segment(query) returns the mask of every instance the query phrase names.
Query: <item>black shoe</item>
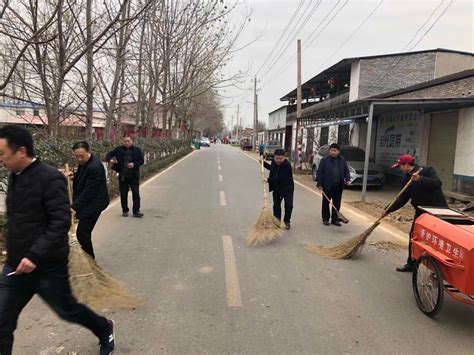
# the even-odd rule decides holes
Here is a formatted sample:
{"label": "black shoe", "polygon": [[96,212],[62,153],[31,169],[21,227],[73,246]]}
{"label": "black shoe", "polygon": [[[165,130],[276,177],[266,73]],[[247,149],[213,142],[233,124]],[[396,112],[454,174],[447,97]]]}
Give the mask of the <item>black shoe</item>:
{"label": "black shoe", "polygon": [[140,218],[141,218],[145,215],[144,214],[140,212],[137,212],[133,214],[133,217]]}
{"label": "black shoe", "polygon": [[115,347],[115,324],[113,320],[107,320],[110,326],[110,329],[108,333],[104,336],[99,338],[100,354],[101,355],[107,355],[112,354]]}
{"label": "black shoe", "polygon": [[336,226],[340,227],[343,225],[338,221],[333,221],[330,223]]}
{"label": "black shoe", "polygon": [[291,226],[289,222],[285,222],[285,226],[286,230],[290,230],[291,228]]}
{"label": "black shoe", "polygon": [[124,217],[128,217],[129,215],[129,213],[127,212],[123,212],[122,215]]}
{"label": "black shoe", "polygon": [[400,267],[398,267],[397,266],[396,271],[401,272],[412,272],[414,268],[415,267],[411,264],[408,263]]}
{"label": "black shoe", "polygon": [[323,223],[325,226],[330,226],[330,225],[329,221],[324,220]]}

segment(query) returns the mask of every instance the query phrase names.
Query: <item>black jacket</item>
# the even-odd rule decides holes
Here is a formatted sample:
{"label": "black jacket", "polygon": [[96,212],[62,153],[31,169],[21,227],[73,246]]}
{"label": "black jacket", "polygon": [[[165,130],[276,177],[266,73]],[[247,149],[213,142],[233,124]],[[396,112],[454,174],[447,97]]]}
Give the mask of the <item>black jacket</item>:
{"label": "black jacket", "polygon": [[91,157],[87,163],[83,165],[80,165],[74,177],[73,186],[73,202],[72,207],[76,212],[78,218],[80,219],[90,217],[103,211],[109,205],[109,197],[107,189],[105,170],[103,165],[99,158],[91,154]]}
{"label": "black jacket", "polygon": [[333,161],[335,161],[339,164],[339,168],[340,178],[339,176],[340,185],[344,186],[350,179],[350,175],[348,166],[346,160],[342,156],[338,156],[337,158],[333,160],[330,156],[326,156],[320,161],[317,172],[317,176],[316,181],[318,187],[323,187],[324,191],[329,192],[331,191],[333,183]]}
{"label": "black jacket", "polygon": [[[427,166],[420,172],[421,180],[417,181],[413,181],[406,191],[405,191],[395,203],[387,212],[393,212],[401,208],[410,200],[415,209],[419,206],[442,207],[448,207],[446,200],[441,188],[442,184],[441,180],[438,177],[434,168]],[[406,174],[403,182],[403,186],[410,180],[411,176],[410,174]],[[419,167],[415,166],[414,172],[418,171]],[[418,209],[416,213],[420,213]]]}
{"label": "black jacket", "polygon": [[294,191],[294,183],[291,164],[287,159],[280,165],[276,164],[273,160],[271,164],[264,162],[264,167],[270,171],[268,180],[269,184],[269,192],[274,191],[283,194]]}
{"label": "black jacket", "polygon": [[13,268],[17,267],[22,258],[26,257],[37,265],[39,269],[48,267],[67,262],[69,250],[68,235],[71,219],[71,215],[66,180],[61,172],[56,169],[37,160],[18,175],[10,174],[6,201],[7,213],[7,231],[6,235],[7,253],[7,264]]}
{"label": "black jacket", "polygon": [[[123,146],[118,146],[112,151],[106,154],[106,160],[109,161],[113,158],[117,159],[117,163],[112,166],[112,169],[122,175],[124,169],[125,159],[125,151],[128,149]],[[144,157],[142,152],[140,148],[132,145],[129,149],[131,150],[131,161],[134,165],[133,171],[135,176],[139,178],[139,167],[144,164]]]}

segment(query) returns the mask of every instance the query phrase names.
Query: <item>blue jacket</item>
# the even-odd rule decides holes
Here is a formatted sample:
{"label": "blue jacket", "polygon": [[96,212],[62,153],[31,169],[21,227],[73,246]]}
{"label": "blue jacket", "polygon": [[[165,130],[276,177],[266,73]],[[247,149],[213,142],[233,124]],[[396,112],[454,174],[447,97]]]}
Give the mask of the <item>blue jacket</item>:
{"label": "blue jacket", "polygon": [[[330,192],[332,188],[333,182],[332,170],[333,166],[332,160],[330,156],[325,156],[320,162],[317,172],[317,177],[316,182],[318,187],[322,187],[326,192]],[[342,186],[350,180],[350,175],[348,166],[346,161],[342,156],[338,156],[337,160],[339,164],[340,182]]]}

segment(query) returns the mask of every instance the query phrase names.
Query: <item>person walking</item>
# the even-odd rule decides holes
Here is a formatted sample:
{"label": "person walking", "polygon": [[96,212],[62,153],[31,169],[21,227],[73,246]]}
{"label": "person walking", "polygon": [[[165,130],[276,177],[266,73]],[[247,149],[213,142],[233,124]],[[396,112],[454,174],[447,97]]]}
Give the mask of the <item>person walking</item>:
{"label": "person walking", "polygon": [[[349,169],[346,161],[340,154],[341,147],[336,143],[330,144],[329,154],[320,161],[317,171],[316,185],[318,189],[324,192],[329,199],[331,199],[334,206],[337,210],[340,210],[343,190],[344,186],[350,184],[350,178]],[[335,210],[330,211],[329,200],[323,196],[322,199],[322,216],[323,224],[327,226],[332,224],[340,227],[342,225]]]}
{"label": "person walking", "polygon": [[86,141],[75,142],[72,148],[76,160],[79,166],[77,171],[73,176],[73,202],[71,207],[79,221],[77,229],[77,238],[83,250],[93,258],[95,258],[92,241],[92,231],[96,224],[101,214],[109,204],[109,197],[107,187],[106,176],[104,167],[100,159],[91,153],[89,145]]}
{"label": "person walking", "polygon": [[106,159],[112,166],[113,170],[119,173],[119,186],[121,199],[122,213],[123,217],[128,217],[129,213],[128,202],[128,192],[131,188],[133,203],[133,216],[139,218],[143,217],[143,213],[140,212],[140,196],[139,192],[140,174],[139,168],[144,162],[143,154],[140,148],[133,145],[133,139],[129,136],[124,136],[122,146],[117,147],[106,155]]}
{"label": "person walking", "polygon": [[[293,209],[294,187],[294,183],[291,164],[285,157],[283,149],[275,149],[274,158],[271,164],[264,162],[264,167],[270,171],[269,177],[267,180],[269,184],[269,191],[273,193],[273,213],[276,218],[281,221],[282,210],[280,205],[284,199],[284,206],[285,210],[284,219],[285,228],[290,231],[291,225],[291,218]],[[261,156],[259,160],[263,161],[263,156]]]}
{"label": "person walking", "polygon": [[265,143],[262,141],[259,145],[259,154],[262,158],[264,156],[265,148]]}
{"label": "person walking", "polygon": [[10,172],[6,202],[7,231],[6,235],[7,259],[0,277],[0,355],[12,355],[14,335],[19,315],[35,294],[39,295],[58,316],[67,321],[79,324],[92,331],[99,340],[101,355],[111,354],[115,347],[114,322],[98,315],[85,306],[77,302],[72,294],[69,281],[68,264],[69,248],[68,233],[71,222],[71,213],[66,180],[60,171],[43,163],[35,158],[32,135],[25,129],[15,126],[6,126],[0,129],[0,163]]}
{"label": "person walking", "polygon": [[405,265],[395,268],[400,272],[409,272],[413,271],[415,261],[411,255],[412,236],[416,219],[424,213],[418,206],[449,208],[447,202],[442,190],[442,183],[433,167],[427,166],[421,168],[415,162],[415,158],[410,155],[402,155],[391,168],[399,168],[404,174],[403,185],[406,185],[411,178],[412,182],[408,188],[397,200],[392,206],[383,213],[383,217],[403,207],[409,200],[415,209],[415,214],[409,236],[408,257]]}

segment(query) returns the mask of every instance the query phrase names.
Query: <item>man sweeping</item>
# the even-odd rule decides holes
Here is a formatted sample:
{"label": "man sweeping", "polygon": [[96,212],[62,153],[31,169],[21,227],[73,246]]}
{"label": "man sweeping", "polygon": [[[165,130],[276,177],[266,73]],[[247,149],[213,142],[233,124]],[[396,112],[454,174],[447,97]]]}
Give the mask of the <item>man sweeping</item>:
{"label": "man sweeping", "polygon": [[[329,154],[320,161],[317,172],[316,184],[318,189],[322,190],[326,196],[323,195],[322,202],[322,216],[323,224],[327,226],[331,224],[337,226],[342,226],[337,213],[341,206],[342,195],[344,186],[350,184],[350,178],[349,169],[346,161],[340,154],[341,149],[339,145],[335,143],[330,145]],[[333,208],[330,212],[329,199],[331,199],[334,206],[337,211]],[[329,221],[331,218],[331,223]]]}
{"label": "man sweeping", "polygon": [[415,158],[410,155],[402,155],[391,168],[399,168],[405,174],[403,186],[411,179],[412,183],[393,205],[383,213],[383,217],[401,208],[410,200],[415,210],[414,220],[409,235],[409,242],[407,263],[395,270],[402,272],[409,272],[413,271],[415,261],[411,256],[411,239],[416,219],[424,212],[417,207],[421,206],[438,207],[448,207],[446,200],[441,188],[442,184],[434,168],[428,166],[423,167],[421,171],[419,166],[415,164]]}
{"label": "man sweeping", "polygon": [[124,136],[122,146],[117,147],[106,155],[106,159],[112,166],[113,170],[119,173],[119,185],[123,218],[124,217],[128,217],[129,213],[128,202],[128,192],[131,188],[133,203],[133,216],[139,218],[143,218],[143,213],[140,212],[140,196],[139,192],[140,176],[139,167],[144,164],[144,159],[143,154],[140,148],[133,145],[133,139],[129,136]]}
{"label": "man sweeping", "polygon": [[7,126],[0,129],[0,162],[10,173],[6,202],[7,214],[7,230],[6,234],[7,258],[4,268],[0,276],[0,355],[12,355],[14,333],[19,315],[36,293],[64,320],[82,325],[90,330],[99,338],[100,355],[111,354],[114,349],[114,322],[96,314],[84,305],[78,303],[71,293],[68,269],[68,256],[69,252],[68,233],[71,222],[71,214],[66,181],[62,173],[56,169],[41,162],[35,158],[32,137],[28,131],[20,127]]}
{"label": "man sweeping", "polygon": [[90,152],[89,144],[85,141],[75,142],[72,148],[76,160],[79,166],[77,171],[73,177],[73,199],[72,208],[79,221],[77,229],[77,238],[83,250],[93,258],[95,258],[92,241],[92,231],[96,224],[101,214],[109,204],[109,197],[107,189],[106,175],[104,167],[100,159]]}
{"label": "man sweeping", "polygon": [[[269,191],[273,193],[273,213],[276,218],[281,221],[282,212],[281,207],[282,200],[284,200],[284,206],[285,210],[284,219],[285,228],[290,231],[291,225],[290,225],[293,206],[294,184],[291,163],[285,158],[283,149],[275,149],[274,158],[271,164],[264,162],[264,167],[270,171],[268,180],[269,186]],[[262,155],[259,159],[263,159]]]}

